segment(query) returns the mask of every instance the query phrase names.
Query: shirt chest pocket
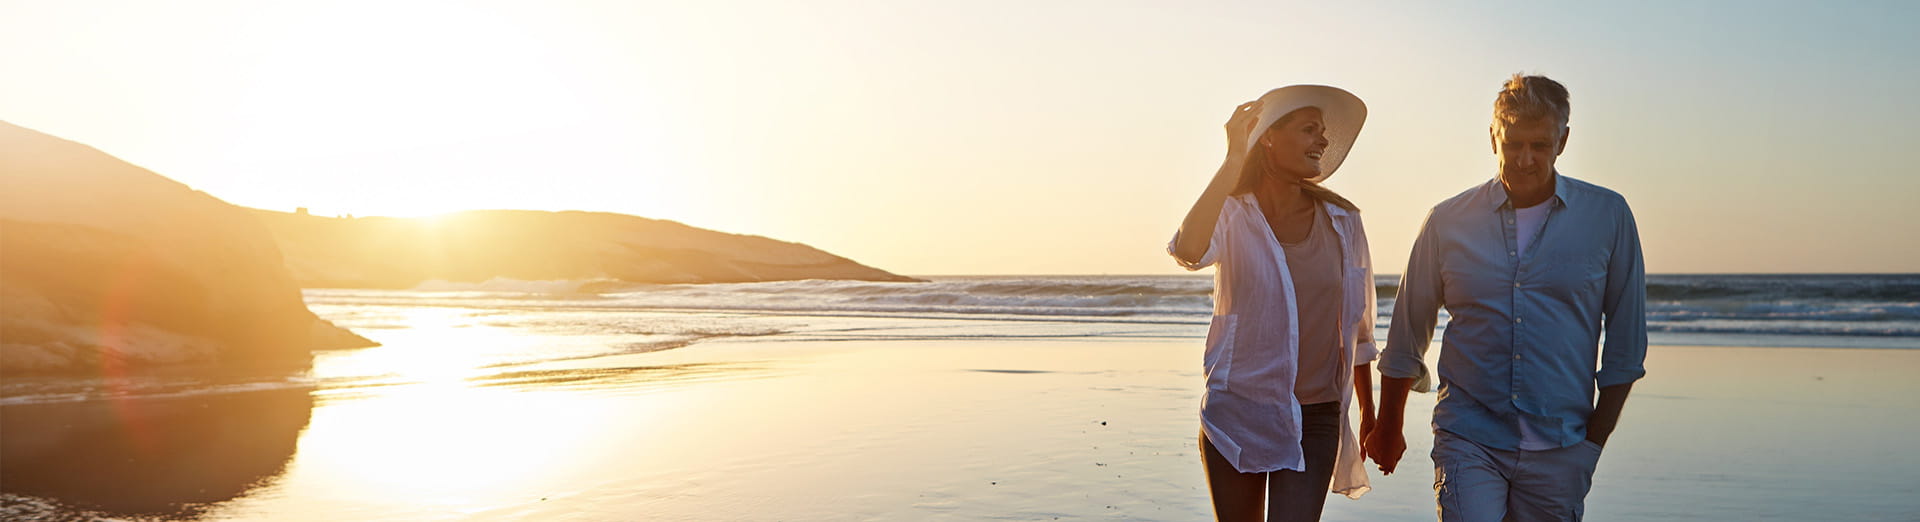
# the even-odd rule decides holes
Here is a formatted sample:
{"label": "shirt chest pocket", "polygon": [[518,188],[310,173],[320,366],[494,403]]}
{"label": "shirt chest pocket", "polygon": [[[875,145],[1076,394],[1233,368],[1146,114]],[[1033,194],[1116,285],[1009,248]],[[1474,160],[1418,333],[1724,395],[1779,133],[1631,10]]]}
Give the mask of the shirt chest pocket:
{"label": "shirt chest pocket", "polygon": [[1231,370],[1232,356],[1237,335],[1237,315],[1233,314],[1213,315],[1209,328],[1203,361],[1208,389],[1226,391]]}
{"label": "shirt chest pocket", "polygon": [[1583,289],[1594,287],[1603,283],[1607,275],[1608,252],[1602,249],[1589,248],[1584,251],[1571,250],[1547,252],[1533,264],[1538,268],[1539,283],[1548,288]]}
{"label": "shirt chest pocket", "polygon": [[1496,260],[1488,256],[1479,258],[1464,250],[1460,253],[1453,255],[1442,261],[1440,269],[1443,291],[1443,302],[1448,306],[1471,306],[1493,302],[1503,302],[1511,299],[1513,276],[1513,266],[1510,261]]}

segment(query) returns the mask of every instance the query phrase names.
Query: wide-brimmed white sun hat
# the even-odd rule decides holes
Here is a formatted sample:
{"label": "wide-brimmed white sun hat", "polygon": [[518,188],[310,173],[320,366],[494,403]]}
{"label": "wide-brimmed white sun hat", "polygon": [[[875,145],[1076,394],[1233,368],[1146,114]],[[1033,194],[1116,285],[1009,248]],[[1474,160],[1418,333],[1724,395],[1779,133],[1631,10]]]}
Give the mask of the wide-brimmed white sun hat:
{"label": "wide-brimmed white sun hat", "polygon": [[1329,143],[1320,159],[1321,173],[1308,181],[1316,183],[1324,182],[1340,166],[1364,124],[1367,112],[1366,106],[1358,97],[1343,89],[1321,85],[1292,85],[1271,90],[1258,98],[1262,103],[1261,112],[1247,140],[1247,151],[1254,151],[1258,140],[1271,125],[1290,112],[1307,107],[1320,108],[1326,128],[1324,134]]}

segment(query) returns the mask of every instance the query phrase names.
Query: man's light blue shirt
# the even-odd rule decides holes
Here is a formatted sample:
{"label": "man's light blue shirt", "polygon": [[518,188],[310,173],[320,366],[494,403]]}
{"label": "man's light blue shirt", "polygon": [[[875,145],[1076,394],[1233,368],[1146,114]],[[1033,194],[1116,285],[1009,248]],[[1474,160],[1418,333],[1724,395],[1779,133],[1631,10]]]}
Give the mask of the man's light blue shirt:
{"label": "man's light blue shirt", "polygon": [[1495,449],[1518,449],[1520,415],[1531,428],[1561,448],[1584,439],[1597,388],[1628,383],[1643,377],[1646,346],[1644,266],[1636,224],[1624,197],[1610,190],[1556,173],[1555,194],[1544,226],[1525,252],[1517,251],[1516,211],[1497,178],[1435,205],[1421,228],[1401,282],[1379,368],[1384,376],[1416,379],[1415,391],[1426,392],[1430,378],[1424,359],[1442,305],[1452,316],[1444,331],[1438,369],[1440,395],[1432,426]]}

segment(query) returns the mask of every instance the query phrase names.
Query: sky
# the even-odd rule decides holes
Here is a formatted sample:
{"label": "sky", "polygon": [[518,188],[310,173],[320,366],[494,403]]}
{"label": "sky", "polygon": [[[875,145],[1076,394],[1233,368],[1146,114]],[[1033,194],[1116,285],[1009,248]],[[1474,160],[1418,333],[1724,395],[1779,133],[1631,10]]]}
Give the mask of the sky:
{"label": "sky", "polygon": [[583,210],[617,212],[803,243],[902,274],[1176,274],[1164,245],[1217,168],[1226,148],[1222,125],[1233,107],[1273,87],[1304,82],[1340,86],[1363,98],[1371,113],[1352,152],[1327,185],[1362,207],[1378,272],[1398,273],[1428,207],[1494,176],[1487,132],[1493,96],[1508,75],[1519,72],[1552,76],[1571,90],[1571,135],[1560,172],[1621,192],[1637,214],[1649,273],[1920,272],[1920,171],[1913,162],[1920,124],[1920,2],[1214,2],[1006,1],[929,2],[41,1],[0,0],[0,120],[84,143],[238,205],[321,214],[417,216],[472,209]]}

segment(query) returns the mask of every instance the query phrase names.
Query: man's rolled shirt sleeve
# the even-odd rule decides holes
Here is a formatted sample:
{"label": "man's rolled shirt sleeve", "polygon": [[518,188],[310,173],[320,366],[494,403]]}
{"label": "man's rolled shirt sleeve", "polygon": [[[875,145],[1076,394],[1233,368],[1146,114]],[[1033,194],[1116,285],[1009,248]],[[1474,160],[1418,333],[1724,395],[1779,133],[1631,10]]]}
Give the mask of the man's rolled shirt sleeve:
{"label": "man's rolled shirt sleeve", "polygon": [[1436,325],[1442,290],[1438,270],[1439,255],[1431,226],[1433,216],[1431,211],[1423,224],[1409,257],[1408,265],[1402,276],[1388,333],[1387,347],[1382,353],[1378,364],[1380,373],[1386,377],[1415,379],[1412,390],[1424,393],[1431,391],[1431,373],[1424,361]]}
{"label": "man's rolled shirt sleeve", "polygon": [[1647,347],[1647,331],[1645,315],[1646,287],[1642,252],[1637,230],[1637,225],[1630,208],[1622,202],[1621,216],[1609,262],[1606,286],[1603,303],[1604,341],[1599,371],[1596,375],[1596,385],[1601,388],[1634,382],[1645,375],[1644,363]]}

